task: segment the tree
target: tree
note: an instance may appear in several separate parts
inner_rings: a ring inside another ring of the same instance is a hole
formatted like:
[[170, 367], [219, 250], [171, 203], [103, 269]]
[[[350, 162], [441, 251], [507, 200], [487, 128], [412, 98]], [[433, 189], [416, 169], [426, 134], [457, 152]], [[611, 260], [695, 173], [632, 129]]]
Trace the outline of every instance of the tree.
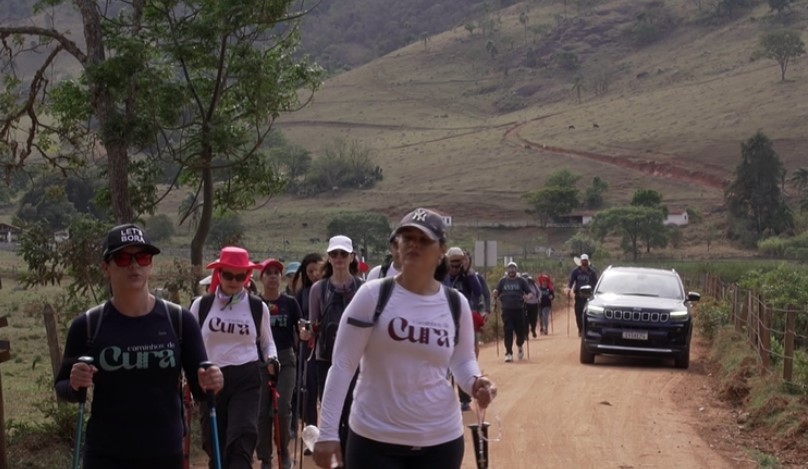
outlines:
[[[160, 199], [154, 181], [165, 162], [174, 162], [180, 168], [168, 190], [181, 185], [190, 185], [201, 200], [199, 223], [191, 244], [191, 264], [201, 266], [203, 248], [214, 212], [241, 210], [255, 203], [255, 198], [282, 191], [283, 182], [270, 171], [262, 145], [275, 119], [283, 112], [292, 111], [302, 105], [298, 89], [316, 90], [323, 72], [294, 53], [299, 40], [297, 22], [305, 12], [291, 13], [292, 0], [222, 2], [218, 0], [140, 0], [117, 3], [104, 10], [93, 0], [73, 0], [83, 23], [83, 49], [67, 32], [40, 26], [0, 26], [4, 65], [13, 64], [26, 53], [41, 53], [44, 58], [28, 83], [16, 76], [14, 66], [4, 66], [6, 87], [0, 99], [0, 146], [10, 149], [8, 168], [21, 168], [32, 154], [64, 169], [97, 163], [96, 148], [101, 148], [112, 212], [117, 222], [133, 221], [140, 213], [152, 213]], [[80, 78], [52, 84], [47, 80], [49, 67], [64, 53], [80, 65]], [[55, 6], [69, 4], [64, 0], [50, 0], [41, 3]]]
[[799, 167], [790, 178], [790, 182], [793, 184], [800, 194], [800, 212], [808, 212], [808, 167]]
[[581, 104], [581, 94], [584, 89], [585, 85], [585, 80], [581, 74], [577, 74], [573, 79], [572, 86], [572, 90], [576, 95], [577, 99], [577, 103]]
[[642, 243], [646, 245], [646, 252], [650, 252], [652, 247], [664, 247], [667, 242], [666, 231], [663, 221], [662, 213], [658, 208], [641, 206], [629, 206], [612, 208], [600, 212], [595, 215], [591, 223], [590, 228], [597, 239], [602, 241], [606, 236], [613, 235], [621, 236], [621, 247], [625, 253], [632, 255], [633, 261], [637, 261]]
[[770, 8], [770, 11], [776, 11], [778, 15], [782, 14], [786, 8], [791, 9], [791, 0], [768, 0], [768, 4]]
[[549, 221], [563, 215], [567, 214], [580, 205], [578, 190], [575, 186], [581, 177], [566, 170], [561, 170], [549, 175], [542, 189], [524, 194], [523, 197], [537, 215], [542, 226], [546, 227]]
[[359, 249], [367, 253], [385, 253], [388, 249], [391, 228], [387, 219], [384, 215], [371, 212], [347, 212], [336, 215], [327, 225], [327, 233], [329, 237], [337, 235], [344, 235], [349, 237]]
[[[762, 132], [758, 132], [741, 145], [742, 160], [735, 170], [735, 178], [726, 190], [725, 195], [731, 217], [736, 224], [732, 234], [735, 238], [742, 239], [747, 243], [756, 244], [767, 230], [778, 235], [793, 226], [793, 219], [781, 193], [780, 184], [785, 175], [785, 170], [770, 140]], [[748, 237], [744, 236], [747, 232], [752, 234]]]
[[600, 208], [603, 204], [603, 194], [608, 188], [608, 184], [599, 177], [595, 176], [592, 181], [591, 186], [586, 189], [584, 195], [584, 204], [587, 208], [592, 209]]
[[527, 43], [529, 17], [527, 13], [525, 12], [521, 12], [518, 17], [519, 23], [523, 26], [524, 32], [524, 38], [526, 45]]
[[668, 214], [667, 206], [662, 205], [662, 195], [657, 191], [650, 189], [637, 189], [634, 194], [630, 203], [633, 206], [642, 206], [646, 207], [657, 208], [661, 210], [663, 214], [663, 218], [666, 218]]
[[791, 30], [780, 30], [766, 33], [760, 39], [761, 54], [765, 57], [774, 60], [779, 64], [781, 72], [781, 81], [785, 81], [785, 77], [788, 66], [792, 60], [806, 53], [805, 45], [800, 36], [799, 32]]
[[213, 219], [207, 244], [209, 247], [218, 251], [225, 246], [241, 246], [245, 232], [245, 228], [238, 214], [228, 214]]

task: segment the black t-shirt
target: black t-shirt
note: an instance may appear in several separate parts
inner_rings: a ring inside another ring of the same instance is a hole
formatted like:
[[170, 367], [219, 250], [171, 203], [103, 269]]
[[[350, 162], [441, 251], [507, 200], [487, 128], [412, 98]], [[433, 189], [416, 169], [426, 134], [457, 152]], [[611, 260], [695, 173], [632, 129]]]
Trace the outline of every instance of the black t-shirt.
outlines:
[[532, 293], [526, 279], [518, 276], [512, 278], [507, 275], [500, 279], [496, 288], [503, 309], [514, 310], [524, 308], [524, 295]]
[[270, 311], [270, 323], [273, 337], [278, 351], [285, 350], [294, 346], [296, 334], [296, 327], [301, 318], [301, 310], [299, 305], [295, 298], [284, 293], [279, 296], [275, 301], [270, 301], [262, 298], [267, 305]]
[[63, 359], [56, 381], [56, 393], [61, 398], [74, 402], [78, 399], [69, 382], [70, 370], [80, 355], [88, 355], [94, 358], [94, 365], [99, 371], [95, 374], [90, 416], [86, 433], [86, 450], [125, 459], [177, 454], [182, 450], [183, 428], [179, 387], [180, 369], [184, 370], [189, 383], [197, 396], [201, 395], [197, 378], [198, 365], [207, 358], [198, 323], [188, 310], [182, 309], [182, 346], [162, 301], [158, 300], [150, 313], [139, 317], [126, 316], [117, 311], [111, 302], [107, 302], [99, 331], [93, 342], [91, 350], [87, 350], [87, 316], [82, 314], [73, 320], [68, 332]]

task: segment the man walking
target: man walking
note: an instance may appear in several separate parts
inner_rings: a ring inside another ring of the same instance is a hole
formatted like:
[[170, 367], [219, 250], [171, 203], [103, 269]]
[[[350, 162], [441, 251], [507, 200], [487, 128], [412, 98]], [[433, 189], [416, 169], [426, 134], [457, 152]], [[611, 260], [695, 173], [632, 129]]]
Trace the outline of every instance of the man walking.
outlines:
[[513, 353], [512, 349], [514, 337], [516, 333], [516, 344], [518, 348], [518, 357], [521, 361], [524, 357], [523, 344], [526, 340], [525, 313], [525, 301], [532, 298], [532, 294], [526, 280], [517, 274], [518, 265], [513, 261], [507, 264], [507, 273], [498, 283], [491, 295], [496, 299], [500, 299], [502, 308], [502, 315], [504, 327], [504, 341], [506, 353], [505, 362], [509, 363], [513, 361]]
[[575, 317], [579, 338], [582, 334], [583, 320], [583, 313], [584, 307], [588, 298], [580, 293], [581, 287], [587, 285], [594, 288], [599, 276], [589, 265], [589, 256], [583, 253], [580, 257], [580, 266], [576, 267], [571, 273], [567, 288], [567, 292], [568, 298], [571, 294], [575, 295], [574, 309], [575, 313]]

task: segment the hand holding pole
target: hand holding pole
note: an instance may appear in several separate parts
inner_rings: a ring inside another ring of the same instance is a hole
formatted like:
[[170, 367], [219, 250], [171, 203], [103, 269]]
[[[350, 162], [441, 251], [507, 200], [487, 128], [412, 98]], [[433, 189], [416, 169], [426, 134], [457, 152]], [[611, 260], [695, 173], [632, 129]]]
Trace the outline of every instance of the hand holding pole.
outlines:
[[[213, 390], [206, 390], [207, 403], [210, 417], [210, 423], [214, 456], [215, 469], [222, 469], [218, 429], [215, 394]], [[204, 361], [199, 365], [202, 369], [206, 370], [214, 364], [209, 361]]]

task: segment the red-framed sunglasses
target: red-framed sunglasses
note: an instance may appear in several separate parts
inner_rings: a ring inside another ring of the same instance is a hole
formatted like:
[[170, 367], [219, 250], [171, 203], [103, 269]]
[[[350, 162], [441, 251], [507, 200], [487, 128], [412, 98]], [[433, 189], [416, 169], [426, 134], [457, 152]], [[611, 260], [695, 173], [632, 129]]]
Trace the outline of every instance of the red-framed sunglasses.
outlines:
[[125, 252], [117, 252], [110, 256], [111, 260], [119, 267], [127, 267], [131, 265], [133, 259], [140, 266], [148, 266], [152, 264], [153, 254], [146, 252], [129, 253]]

